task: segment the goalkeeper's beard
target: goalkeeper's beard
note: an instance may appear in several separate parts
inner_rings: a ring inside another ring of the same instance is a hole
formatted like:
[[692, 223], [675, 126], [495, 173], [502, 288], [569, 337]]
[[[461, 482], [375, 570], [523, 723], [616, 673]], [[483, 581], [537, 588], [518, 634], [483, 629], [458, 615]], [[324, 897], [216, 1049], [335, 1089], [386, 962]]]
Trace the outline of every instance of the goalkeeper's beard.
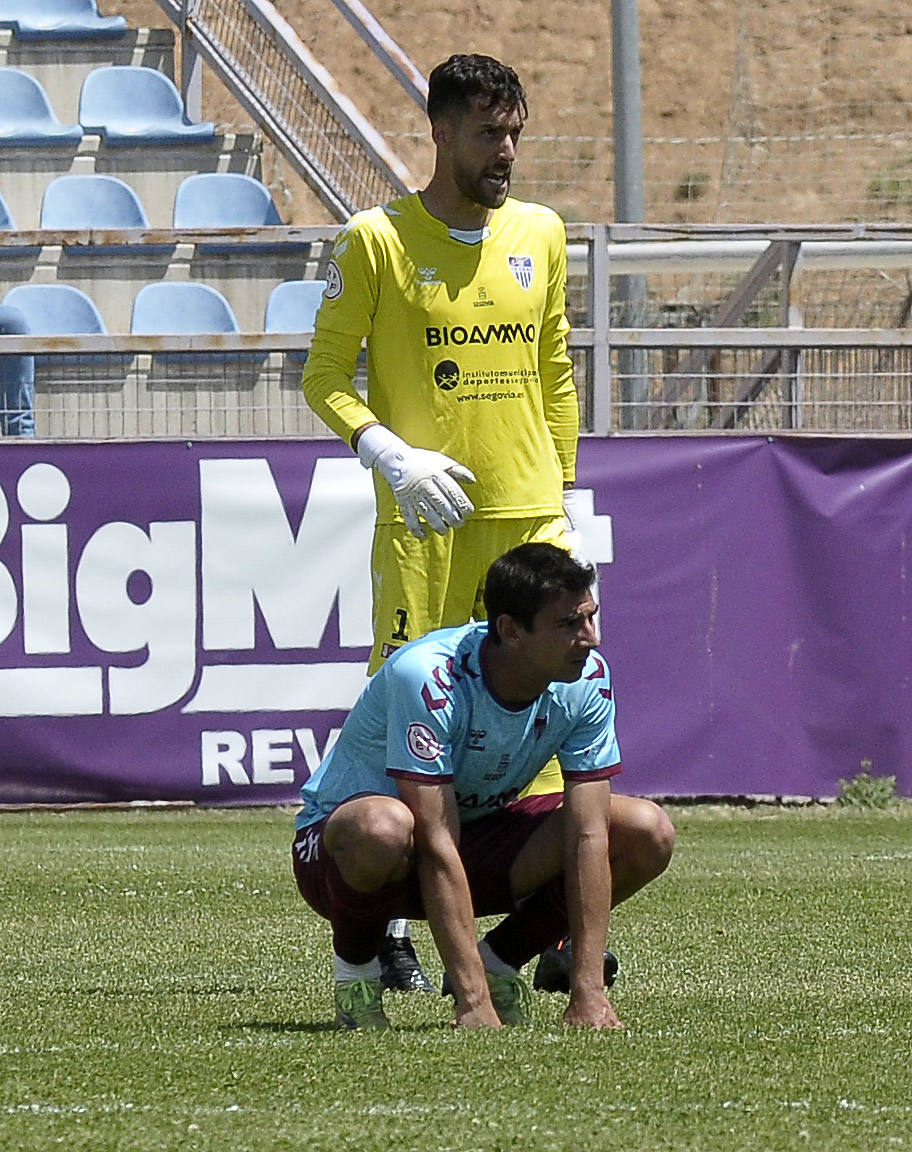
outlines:
[[505, 170], [488, 168], [476, 175], [471, 174], [464, 169], [455, 169], [454, 180], [461, 193], [473, 202], [486, 208], [493, 209], [501, 207], [509, 194], [512, 171], [511, 167]]

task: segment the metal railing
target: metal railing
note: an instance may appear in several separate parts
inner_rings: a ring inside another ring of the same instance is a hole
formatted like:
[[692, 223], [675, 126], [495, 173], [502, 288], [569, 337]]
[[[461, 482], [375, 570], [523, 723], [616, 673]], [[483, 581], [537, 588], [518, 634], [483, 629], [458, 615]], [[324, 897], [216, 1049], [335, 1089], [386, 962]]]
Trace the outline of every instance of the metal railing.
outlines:
[[[912, 430], [912, 332], [907, 330], [743, 329], [631, 329], [612, 332], [610, 346], [599, 348], [589, 330], [575, 329], [571, 340], [584, 432], [604, 435], [620, 432], [722, 432], [907, 433]], [[300, 389], [302, 360], [311, 336], [247, 333], [237, 335], [0, 337], [0, 355], [34, 355], [37, 433], [40, 437], [110, 439], [237, 437], [322, 437], [330, 434], [308, 409]], [[625, 420], [617, 356], [623, 347], [643, 350], [647, 366], [647, 399]], [[610, 372], [593, 390], [592, 358], [598, 354], [609, 360]], [[709, 353], [698, 370], [682, 374], [680, 362], [695, 350]], [[609, 414], [607, 423], [596, 427], [592, 412]]]
[[401, 47], [383, 28], [365, 5], [358, 0], [331, 0], [335, 6], [387, 70], [398, 82], [408, 97], [424, 111], [428, 88], [426, 79]]
[[[338, 87], [326, 67], [316, 60], [268, 0], [158, 0], [159, 6], [180, 29], [184, 54], [195, 53], [203, 58], [337, 219], [344, 222], [355, 211], [389, 200], [415, 185], [408, 169]], [[185, 59], [182, 71], [185, 77], [190, 73]]]
[[[641, 265], [632, 259], [631, 232], [606, 225], [570, 225], [569, 338], [584, 432], [601, 436], [621, 432], [906, 432], [912, 429], [912, 329], [904, 326], [912, 313], [912, 288], [905, 286], [905, 302], [890, 325], [793, 325], [786, 283], [803, 257], [792, 249], [750, 254], [749, 274], [712, 301], [689, 300], [672, 325], [660, 318], [671, 313], [660, 297], [650, 302], [652, 325], [611, 328], [612, 275], [662, 264], [661, 254], [640, 249]], [[308, 410], [300, 391], [301, 362], [311, 336], [264, 334], [259, 304], [239, 336], [0, 336], [0, 355], [35, 355], [37, 427], [40, 436], [110, 438], [233, 436], [320, 436], [329, 434]], [[66, 252], [98, 246], [117, 253], [117, 283], [137, 288], [152, 267], [144, 254], [170, 245], [173, 252], [155, 272], [167, 279], [187, 279], [197, 267], [222, 269], [224, 291], [238, 303], [266, 297], [290, 266], [275, 252], [284, 245], [294, 253], [292, 276], [321, 277], [337, 227], [209, 230], [146, 229], [102, 232], [15, 232], [1, 238], [5, 253], [0, 268], [54, 281], [79, 266], [85, 276], [96, 275], [100, 294], [110, 278], [100, 257], [66, 259]], [[874, 238], [863, 226], [853, 232], [868, 261], [912, 263], [906, 248], [909, 229]], [[845, 236], [840, 251], [815, 249], [829, 279], [831, 265], [858, 260], [851, 236]], [[216, 244], [219, 263], [198, 264], [195, 251]], [[764, 300], [755, 293], [764, 273], [776, 271]], [[638, 389], [626, 387], [624, 368], [635, 363]], [[775, 243], [797, 244], [799, 238], [768, 229]], [[754, 303], [735, 320], [737, 301]], [[82, 283], [92, 296], [92, 281]]]
[[[613, 376], [611, 390], [612, 424], [641, 431], [869, 433], [907, 433], [912, 430], [912, 331], [905, 329], [708, 328], [704, 329], [615, 329], [611, 334]], [[623, 419], [622, 381], [617, 371], [617, 352], [623, 348], [636, 348], [646, 353], [647, 398]]]

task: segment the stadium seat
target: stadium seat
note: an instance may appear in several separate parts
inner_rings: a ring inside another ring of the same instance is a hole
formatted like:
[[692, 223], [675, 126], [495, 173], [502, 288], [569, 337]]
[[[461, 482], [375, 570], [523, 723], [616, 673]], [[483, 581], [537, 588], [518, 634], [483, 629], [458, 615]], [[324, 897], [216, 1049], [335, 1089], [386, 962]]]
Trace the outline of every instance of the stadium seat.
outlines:
[[11, 67], [1, 67], [0, 72], [0, 146], [25, 147], [38, 147], [76, 145], [83, 138], [80, 125], [62, 125], [55, 116], [43, 87], [36, 79], [27, 73]]
[[41, 206], [40, 228], [53, 230], [149, 227], [149, 221], [136, 193], [123, 181], [115, 177], [101, 174], [61, 175], [46, 187]]
[[[51, 284], [21, 284], [9, 289], [3, 301], [3, 305], [12, 305], [25, 316], [30, 335], [41, 336], [107, 335], [107, 329], [95, 303], [87, 294], [72, 285], [55, 283]], [[35, 354], [34, 361], [37, 374], [44, 385], [54, 388], [66, 382], [68, 387], [76, 386], [81, 393], [87, 385], [94, 388], [114, 386], [121, 390], [125, 371], [124, 358], [119, 355], [67, 351], [63, 353]]]
[[[319, 309], [326, 284], [326, 280], [297, 280], [282, 282], [272, 290], [267, 301], [264, 324], [264, 331], [268, 333], [308, 333], [314, 331], [316, 313]], [[307, 359], [307, 350], [290, 350], [285, 354], [291, 362], [302, 363]]]
[[0, 230], [15, 230], [16, 226], [9, 210], [1, 194], [0, 196]]
[[326, 280], [295, 280], [282, 282], [272, 290], [267, 302], [264, 326], [265, 332], [288, 333], [304, 333], [313, 332], [316, 314], [322, 302], [323, 293], [326, 287]]
[[85, 131], [101, 134], [108, 145], [143, 146], [175, 143], [208, 141], [214, 139], [214, 125], [210, 122], [192, 123], [187, 119], [180, 94], [172, 81], [164, 74], [152, 68], [129, 65], [95, 68], [83, 82], [80, 97], [79, 119]]
[[[237, 320], [228, 302], [220, 292], [204, 283], [163, 281], [145, 285], [135, 296], [130, 331], [138, 335], [232, 334], [240, 331]], [[222, 371], [228, 369], [249, 371], [252, 366], [262, 362], [266, 355], [260, 352], [191, 351], [155, 353], [155, 361], [165, 365], [194, 371], [208, 361], [221, 366]]]
[[130, 331], [135, 334], [150, 335], [223, 333], [238, 333], [239, 327], [230, 305], [220, 292], [203, 283], [163, 281], [145, 285], [135, 296]]
[[[34, 436], [35, 430], [34, 401], [34, 384], [35, 368], [34, 357], [30, 354], [0, 354], [0, 432], [4, 435]], [[2, 303], [0, 307], [0, 335], [31, 335], [27, 319], [21, 310], [12, 305]]]
[[280, 225], [282, 222], [268, 189], [258, 180], [240, 173], [207, 172], [188, 176], [180, 183], [175, 196], [173, 215], [174, 228], [211, 228]]
[[[29, 246], [25, 247], [4, 243], [0, 238], [0, 259], [6, 258], [13, 259], [31, 259], [37, 256], [40, 251], [40, 246]], [[16, 224], [10, 211], [2, 196], [0, 196], [0, 233], [17, 231]]]
[[24, 315], [32, 335], [106, 334], [106, 329], [98, 309], [89, 296], [74, 286], [63, 284], [22, 284], [9, 289], [2, 303], [19, 309]]
[[128, 26], [123, 16], [100, 16], [95, 0], [3, 0], [0, 16], [0, 28], [11, 28], [16, 38], [25, 40], [112, 37], [121, 37]]

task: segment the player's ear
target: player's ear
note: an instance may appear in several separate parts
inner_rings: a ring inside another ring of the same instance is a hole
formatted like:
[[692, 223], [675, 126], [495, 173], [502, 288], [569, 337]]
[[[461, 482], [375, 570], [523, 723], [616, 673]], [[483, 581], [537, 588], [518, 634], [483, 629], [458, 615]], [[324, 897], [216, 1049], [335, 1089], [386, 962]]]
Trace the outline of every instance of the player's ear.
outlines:
[[437, 147], [445, 146], [449, 145], [452, 141], [454, 129], [456, 125], [456, 116], [446, 113], [438, 116], [436, 120], [431, 123], [431, 132], [432, 140]]
[[519, 626], [514, 618], [508, 614], [504, 613], [497, 617], [496, 622], [496, 627], [501, 639], [502, 643], [508, 646], [514, 646], [519, 640]]

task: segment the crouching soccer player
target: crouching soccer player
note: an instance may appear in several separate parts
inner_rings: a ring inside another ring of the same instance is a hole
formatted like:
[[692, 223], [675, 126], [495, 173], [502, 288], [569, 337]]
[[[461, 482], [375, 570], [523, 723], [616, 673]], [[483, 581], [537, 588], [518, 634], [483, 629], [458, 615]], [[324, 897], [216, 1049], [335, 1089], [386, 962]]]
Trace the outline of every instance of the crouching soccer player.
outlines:
[[[391, 918], [427, 919], [455, 996], [455, 1024], [466, 1027], [526, 1023], [529, 995], [518, 970], [555, 940], [572, 933], [573, 947], [566, 1023], [612, 1029], [620, 1024], [603, 988], [603, 954], [610, 908], [662, 873], [671, 856], [675, 832], [663, 810], [649, 801], [613, 793], [609, 782], [621, 769], [615, 726], [615, 705], [608, 667], [596, 650], [594, 570], [553, 545], [532, 543], [515, 547], [491, 565], [484, 590], [488, 621], [434, 632], [397, 650], [370, 682], [344, 724], [337, 743], [302, 789], [304, 805], [297, 818], [292, 860], [299, 890], [310, 906], [333, 925], [336, 1022], [346, 1028], [387, 1028], [377, 952]], [[563, 770], [563, 793], [516, 798], [554, 754]], [[478, 942], [474, 919], [505, 912], [506, 916]]]

